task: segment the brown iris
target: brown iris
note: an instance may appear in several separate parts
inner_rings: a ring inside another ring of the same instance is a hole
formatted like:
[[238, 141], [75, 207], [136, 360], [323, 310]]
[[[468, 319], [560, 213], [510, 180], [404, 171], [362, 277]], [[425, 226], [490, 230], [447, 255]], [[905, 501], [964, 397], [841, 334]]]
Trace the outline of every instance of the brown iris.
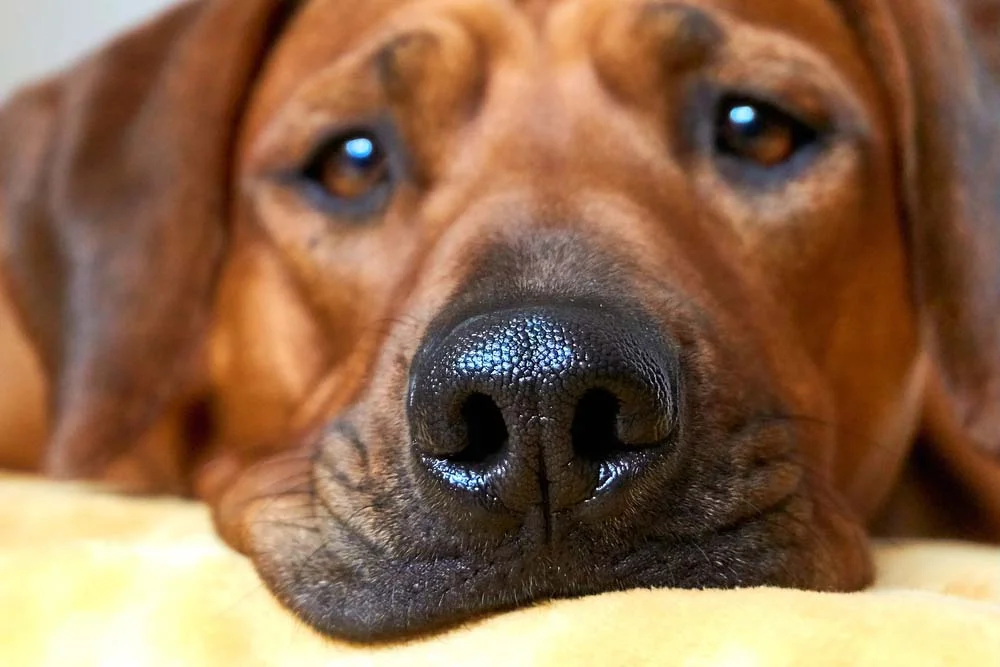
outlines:
[[389, 164], [386, 154], [374, 137], [362, 134], [341, 138], [331, 143], [316, 168], [315, 178], [330, 195], [341, 200], [356, 200], [364, 197], [389, 178]]
[[754, 163], [765, 168], [774, 167], [788, 161], [802, 148], [816, 141], [818, 134], [814, 129], [785, 112], [770, 104], [743, 98], [728, 98], [720, 105], [716, 123], [716, 148], [719, 153]]

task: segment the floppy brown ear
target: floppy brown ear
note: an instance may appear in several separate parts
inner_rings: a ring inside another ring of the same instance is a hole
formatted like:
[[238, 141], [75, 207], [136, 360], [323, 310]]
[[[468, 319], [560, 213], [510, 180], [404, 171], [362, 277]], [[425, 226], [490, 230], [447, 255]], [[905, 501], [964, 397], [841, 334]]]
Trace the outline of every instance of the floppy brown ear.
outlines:
[[270, 42], [295, 5], [289, 0], [203, 0], [185, 3], [119, 39], [59, 77], [22, 92], [0, 110], [0, 268], [28, 336], [32, 339], [49, 379], [53, 419], [47, 461], [48, 472], [62, 476], [98, 477], [103, 466], [133, 445], [153, 423], [192, 369], [197, 342], [206, 324], [215, 279], [226, 241], [231, 155], [244, 101]]
[[969, 532], [1000, 539], [1000, 89], [973, 40], [959, 3], [943, 0], [842, 0], [866, 43], [873, 68], [879, 71], [897, 127], [901, 195], [904, 202], [914, 288], [931, 368], [926, 394], [923, 443], [915, 454], [945, 504], [963, 507], [937, 523], [951, 525], [963, 519]]

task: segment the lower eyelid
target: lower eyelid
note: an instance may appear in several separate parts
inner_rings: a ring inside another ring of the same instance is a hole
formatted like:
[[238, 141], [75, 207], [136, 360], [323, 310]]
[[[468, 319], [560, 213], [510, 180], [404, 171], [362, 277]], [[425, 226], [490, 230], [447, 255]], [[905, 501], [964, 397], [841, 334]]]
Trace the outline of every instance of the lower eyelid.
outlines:
[[830, 146], [821, 139], [797, 152], [784, 162], [768, 167], [763, 166], [732, 156], [714, 156], [708, 159], [712, 169], [719, 173], [724, 180], [732, 184], [738, 189], [747, 189], [753, 193], [761, 193], [774, 192], [797, 180], [806, 172], [819, 167]]
[[332, 196], [318, 183], [299, 179], [291, 184], [297, 191], [301, 197], [307, 201], [310, 207], [322, 213], [335, 219], [356, 222], [366, 221], [381, 213], [388, 206], [394, 187], [393, 182], [389, 179], [379, 182], [366, 196], [353, 200], [338, 199]]

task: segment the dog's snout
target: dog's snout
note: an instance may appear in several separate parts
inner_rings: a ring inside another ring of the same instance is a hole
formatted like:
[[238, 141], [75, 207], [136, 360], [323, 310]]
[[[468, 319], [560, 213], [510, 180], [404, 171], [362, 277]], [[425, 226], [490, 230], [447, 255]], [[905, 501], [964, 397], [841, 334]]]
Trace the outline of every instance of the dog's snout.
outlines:
[[484, 493], [508, 510], [524, 511], [539, 504], [554, 512], [620, 486], [616, 483], [636, 472], [649, 451], [668, 445], [678, 421], [675, 355], [654, 328], [599, 307], [557, 306], [498, 311], [467, 319], [438, 340], [425, 345], [413, 364], [409, 411], [413, 443], [422, 465], [454, 493]]

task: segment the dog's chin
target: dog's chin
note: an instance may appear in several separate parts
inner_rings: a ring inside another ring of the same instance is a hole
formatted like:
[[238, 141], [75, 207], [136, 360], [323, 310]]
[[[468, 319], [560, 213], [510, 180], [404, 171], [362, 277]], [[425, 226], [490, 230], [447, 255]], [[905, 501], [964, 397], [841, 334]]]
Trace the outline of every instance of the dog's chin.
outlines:
[[820, 508], [804, 497], [791, 497], [771, 509], [723, 529], [681, 539], [649, 536], [625, 542], [594, 530], [560, 543], [525, 549], [522, 539], [514, 537], [489, 546], [470, 544], [463, 550], [440, 551], [440, 545], [417, 534], [386, 539], [404, 547], [385, 548], [322, 509], [321, 501], [304, 514], [301, 497], [275, 497], [259, 505], [247, 530], [247, 549], [264, 581], [280, 602], [321, 633], [341, 639], [362, 642], [396, 640], [436, 632], [495, 613], [553, 599], [576, 597], [635, 588], [721, 589], [770, 586], [815, 590], [856, 590], [870, 583], [871, 570], [864, 534], [854, 523]]

